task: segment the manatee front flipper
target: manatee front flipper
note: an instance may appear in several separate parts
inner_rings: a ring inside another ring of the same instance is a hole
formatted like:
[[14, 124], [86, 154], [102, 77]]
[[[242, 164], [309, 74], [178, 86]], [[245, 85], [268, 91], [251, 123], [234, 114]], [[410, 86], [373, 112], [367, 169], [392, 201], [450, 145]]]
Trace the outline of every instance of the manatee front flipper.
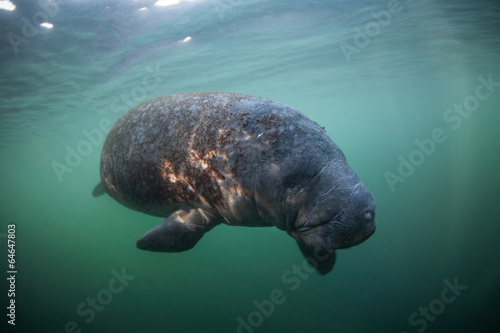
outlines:
[[149, 231], [138, 240], [136, 244], [137, 248], [144, 250], [162, 252], [179, 252], [188, 250], [194, 247], [204, 234], [215, 226], [215, 223], [211, 222], [199, 209], [193, 209], [188, 211], [180, 210], [173, 213], [154, 228]]
[[310, 246], [299, 240], [297, 242], [304, 256], [308, 261], [320, 274], [324, 275], [328, 273], [332, 270], [336, 260], [336, 254], [335, 250], [331, 249], [322, 249]]
[[99, 182], [94, 188], [92, 193], [93, 197], [97, 197], [102, 195], [106, 193], [106, 191], [102, 183], [103, 182]]

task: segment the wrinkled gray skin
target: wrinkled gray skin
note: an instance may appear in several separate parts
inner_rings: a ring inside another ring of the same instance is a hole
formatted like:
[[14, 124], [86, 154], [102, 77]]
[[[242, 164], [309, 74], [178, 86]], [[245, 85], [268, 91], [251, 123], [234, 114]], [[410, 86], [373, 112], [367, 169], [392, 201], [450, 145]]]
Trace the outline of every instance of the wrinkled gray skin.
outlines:
[[[153, 251], [176, 252], [191, 249], [206, 232], [221, 223], [229, 225], [258, 227], [273, 226], [285, 231], [296, 240], [305, 257], [322, 274], [329, 273], [335, 262], [335, 250], [358, 245], [375, 232], [375, 203], [370, 193], [348, 165], [344, 155], [321, 127], [297, 110], [285, 105], [256, 97], [227, 93], [184, 93], [151, 100], [137, 106], [120, 118], [108, 134], [101, 156], [101, 182], [106, 192], [118, 202], [132, 209], [156, 216], [168, 218], [137, 241], [137, 248]], [[103, 190], [96, 189], [94, 195], [98, 195]]]

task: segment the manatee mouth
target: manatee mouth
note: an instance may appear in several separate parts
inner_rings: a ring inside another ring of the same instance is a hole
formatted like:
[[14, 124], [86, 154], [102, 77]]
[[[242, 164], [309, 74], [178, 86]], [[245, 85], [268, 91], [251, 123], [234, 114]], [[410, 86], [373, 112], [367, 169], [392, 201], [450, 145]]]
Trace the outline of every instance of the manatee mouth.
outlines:
[[[342, 241], [340, 243], [336, 248], [339, 249], [343, 249], [348, 248], [359, 245], [371, 236], [373, 232], [363, 232], [357, 231], [352, 228], [347, 227], [346, 228], [350, 230], [347, 232], [343, 233]], [[342, 227], [345, 227], [343, 224], [342, 223]]]
[[318, 237], [322, 242], [325, 248], [336, 249], [346, 249], [360, 244], [369, 238], [375, 231], [374, 216], [374, 212], [368, 210], [364, 215], [364, 221], [359, 225], [351, 226], [349, 222], [335, 219], [312, 227], [305, 226], [297, 229], [297, 232], [305, 239]]

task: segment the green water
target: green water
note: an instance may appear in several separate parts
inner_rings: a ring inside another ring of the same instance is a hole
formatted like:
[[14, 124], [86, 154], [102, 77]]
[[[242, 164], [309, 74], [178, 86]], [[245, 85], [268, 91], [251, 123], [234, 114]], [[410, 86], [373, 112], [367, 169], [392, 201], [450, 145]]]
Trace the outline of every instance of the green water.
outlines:
[[[43, 2], [17, 3], [14, 11], [0, 10], [0, 231], [2, 332], [357, 332], [497, 332], [500, 289], [498, 202], [500, 198], [499, 151], [500, 97], [500, 7], [496, 1], [343, 1], [309, 0], [275, 1], [197, 0], [159, 8], [153, 1], [56, 1]], [[162, 220], [134, 212], [105, 197], [93, 198], [90, 193], [99, 180], [98, 165], [105, 132], [129, 107], [154, 97], [186, 91], [228, 91], [264, 97], [296, 107], [321, 125], [344, 152], [351, 166], [371, 191], [377, 203], [377, 231], [369, 240], [354, 248], [339, 251], [334, 271], [325, 276], [311, 273], [293, 239], [277, 229], [217, 226], [189, 252], [170, 254], [144, 252], [135, 248], [135, 240]], [[16, 297], [9, 297], [7, 236], [9, 224], [15, 224]], [[7, 324], [9, 300], [16, 299], [15, 326]], [[49, 30], [38, 25], [45, 18], [55, 26]]]

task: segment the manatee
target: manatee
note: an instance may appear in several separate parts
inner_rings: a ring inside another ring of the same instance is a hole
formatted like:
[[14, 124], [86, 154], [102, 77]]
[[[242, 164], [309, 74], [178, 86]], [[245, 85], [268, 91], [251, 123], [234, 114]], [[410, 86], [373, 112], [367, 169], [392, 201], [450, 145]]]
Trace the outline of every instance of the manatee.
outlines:
[[102, 183], [98, 183], [95, 187], [92, 193], [92, 196], [97, 197], [102, 195], [106, 193], [106, 191]]
[[218, 225], [257, 227], [275, 227], [286, 232], [295, 239], [302, 253], [318, 272], [324, 275], [331, 271], [336, 259], [336, 250], [348, 248], [361, 243], [375, 232], [375, 202], [369, 191], [349, 166], [343, 153], [320, 126], [292, 107], [266, 99], [234, 93], [191, 92], [156, 98], [134, 107], [118, 120], [108, 134], [102, 150], [100, 166], [101, 185], [96, 187], [94, 195], [102, 193], [100, 186], [113, 198], [126, 207], [151, 215], [165, 218], [160, 224], [143, 235], [135, 244], [139, 249], [163, 252], [180, 252], [193, 248], [206, 232]]

